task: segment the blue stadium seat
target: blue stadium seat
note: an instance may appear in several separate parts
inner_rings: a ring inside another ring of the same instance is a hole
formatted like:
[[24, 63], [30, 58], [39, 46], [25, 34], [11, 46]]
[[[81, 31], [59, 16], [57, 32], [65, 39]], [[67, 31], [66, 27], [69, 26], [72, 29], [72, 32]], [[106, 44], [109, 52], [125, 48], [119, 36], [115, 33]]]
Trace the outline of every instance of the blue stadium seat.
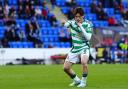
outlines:
[[60, 48], [60, 43], [58, 42], [54, 42], [54, 47], [56, 47]]
[[5, 29], [6, 31], [5, 27], [0, 27], [0, 35], [4, 35]]
[[17, 5], [17, 0], [8, 0], [8, 4], [11, 5]]
[[126, 10], [128, 7], [128, 2], [122, 2], [123, 5]]
[[0, 20], [0, 26], [4, 26], [3, 20]]
[[28, 46], [29, 48], [33, 48], [34, 46], [35, 45], [31, 42], [28, 42]]
[[95, 27], [100, 27], [100, 25], [98, 21], [94, 21], [92, 22], [94, 26]]
[[0, 34], [0, 39], [4, 37], [4, 35], [2, 34]]
[[87, 18], [87, 19], [92, 21], [97, 20], [96, 14], [87, 14], [86, 13], [85, 18]]
[[64, 6], [65, 6], [65, 0], [56, 0], [56, 5], [61, 7]]
[[71, 44], [68, 42], [45, 42], [44, 44], [44, 48], [48, 48], [48, 45], [50, 45], [54, 47], [61, 48], [67, 48], [71, 47]]
[[85, 15], [86, 14], [90, 14], [91, 12], [91, 8], [88, 7], [84, 8]]
[[13, 48], [17, 48], [18, 47], [16, 43], [17, 42], [9, 42], [10, 47]]
[[108, 21], [104, 21], [102, 22], [104, 25], [104, 27], [108, 27]]
[[20, 27], [25, 27], [25, 26], [28, 21], [26, 20], [18, 19], [17, 18], [16, 23], [20, 25]]
[[22, 48], [28, 48], [28, 42], [24, 42], [20, 43], [21, 45], [22, 46], [24, 47]]
[[61, 7], [61, 10], [63, 14], [67, 14], [70, 9], [69, 7]]
[[120, 14], [116, 14], [115, 16], [114, 14], [114, 18], [118, 21], [122, 20], [121, 19], [121, 15]]
[[60, 42], [60, 46], [61, 48], [65, 48], [65, 43], [64, 42]]
[[85, 2], [83, 1], [79, 1], [81, 0], [77, 1], [77, 5], [83, 7], [85, 6]]
[[13, 48], [33, 48], [34, 46], [32, 42], [9, 42], [10, 47]]
[[104, 8], [104, 10], [108, 15], [109, 16], [115, 15], [114, 14], [114, 8]]
[[58, 30], [54, 30], [53, 33], [53, 35], [59, 35], [59, 34]]
[[42, 41], [45, 42], [49, 42], [49, 38], [47, 37], [42, 37]]
[[41, 35], [47, 35], [48, 34], [48, 30], [44, 29], [41, 29]]
[[66, 49], [67, 48], [71, 47], [71, 43], [70, 42], [66, 42], [65, 45]]
[[55, 42], [53, 37], [49, 37], [49, 42]]
[[38, 20], [39, 26], [42, 27], [51, 27], [50, 23], [48, 21], [44, 20]]
[[52, 30], [48, 30], [48, 34], [51, 35], [53, 35], [53, 31]]
[[90, 0], [76, 0], [78, 6], [85, 7], [89, 7], [89, 6], [92, 1]]

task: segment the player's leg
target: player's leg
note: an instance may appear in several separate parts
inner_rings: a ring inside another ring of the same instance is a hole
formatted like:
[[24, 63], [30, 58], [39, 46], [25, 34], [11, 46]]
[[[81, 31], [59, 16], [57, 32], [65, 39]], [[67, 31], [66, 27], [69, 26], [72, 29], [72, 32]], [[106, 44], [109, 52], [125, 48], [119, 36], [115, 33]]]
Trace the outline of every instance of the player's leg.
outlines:
[[73, 78], [75, 74], [73, 70], [71, 69], [72, 63], [67, 61], [65, 61], [64, 66], [64, 72], [70, 76], [72, 78]]
[[65, 73], [69, 75], [72, 80], [73, 78], [73, 83], [69, 85], [72, 86], [76, 85], [80, 83], [80, 80], [75, 73], [71, 67], [72, 67], [72, 64], [76, 63], [77, 59], [78, 59], [78, 55], [70, 53], [69, 53], [65, 61], [64, 65], [64, 69]]
[[71, 62], [65, 61], [64, 65], [64, 69], [65, 73], [69, 75], [72, 80], [73, 78], [73, 83], [72, 83], [68, 86], [74, 86], [79, 84], [80, 82], [80, 80], [72, 69], [72, 67], [71, 69], [72, 63]]
[[89, 57], [89, 53], [84, 53], [86, 54], [81, 54], [81, 58], [82, 70], [83, 72], [81, 82], [78, 86], [79, 87], [85, 87], [86, 85], [86, 81], [88, 73], [88, 63]]

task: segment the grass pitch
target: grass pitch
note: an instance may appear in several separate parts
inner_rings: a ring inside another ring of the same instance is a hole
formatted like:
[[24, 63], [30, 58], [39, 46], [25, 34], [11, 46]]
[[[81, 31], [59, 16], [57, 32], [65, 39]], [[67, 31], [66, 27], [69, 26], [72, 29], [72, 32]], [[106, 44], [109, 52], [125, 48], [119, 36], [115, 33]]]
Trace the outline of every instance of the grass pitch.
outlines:
[[[69, 87], [68, 85], [71, 81], [69, 77], [63, 72], [63, 65], [42, 65], [30, 65], [26, 66], [20, 65], [16, 65], [18, 66], [0, 66], [0, 89], [80, 89], [76, 87]], [[89, 72], [87, 86], [85, 89], [128, 89], [128, 64], [118, 64], [110, 65], [104, 64], [102, 65], [89, 65]], [[74, 65], [73, 68], [75, 70], [79, 77], [81, 77], [81, 72], [80, 65]]]

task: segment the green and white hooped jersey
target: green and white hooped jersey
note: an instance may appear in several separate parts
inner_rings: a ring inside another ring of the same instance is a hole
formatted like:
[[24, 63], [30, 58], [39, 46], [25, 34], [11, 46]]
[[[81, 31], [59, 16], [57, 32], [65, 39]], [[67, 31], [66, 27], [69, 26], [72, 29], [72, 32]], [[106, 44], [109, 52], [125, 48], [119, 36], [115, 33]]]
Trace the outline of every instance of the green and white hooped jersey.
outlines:
[[[81, 27], [77, 24], [77, 22], [73, 19], [74, 20], [70, 20], [66, 22], [64, 26], [68, 27], [68, 29], [69, 27], [71, 31], [69, 32], [71, 32], [72, 40], [72, 47], [71, 52], [74, 53], [79, 53], [86, 49], [89, 49], [90, 43], [89, 44], [90, 38], [87, 40], [88, 37], [92, 35], [92, 30], [93, 28], [92, 23], [87, 20], [83, 20], [85, 21], [81, 24]], [[83, 28], [83, 32], [82, 29], [80, 29]]]

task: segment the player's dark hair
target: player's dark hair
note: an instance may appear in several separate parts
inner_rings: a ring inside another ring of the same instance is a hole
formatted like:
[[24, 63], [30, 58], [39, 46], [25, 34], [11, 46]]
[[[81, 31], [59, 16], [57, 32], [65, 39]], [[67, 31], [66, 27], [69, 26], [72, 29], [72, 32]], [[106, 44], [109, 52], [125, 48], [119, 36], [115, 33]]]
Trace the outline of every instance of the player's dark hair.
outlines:
[[83, 8], [79, 7], [76, 7], [74, 11], [74, 16], [77, 14], [81, 14], [79, 15], [84, 16], [84, 12]]

